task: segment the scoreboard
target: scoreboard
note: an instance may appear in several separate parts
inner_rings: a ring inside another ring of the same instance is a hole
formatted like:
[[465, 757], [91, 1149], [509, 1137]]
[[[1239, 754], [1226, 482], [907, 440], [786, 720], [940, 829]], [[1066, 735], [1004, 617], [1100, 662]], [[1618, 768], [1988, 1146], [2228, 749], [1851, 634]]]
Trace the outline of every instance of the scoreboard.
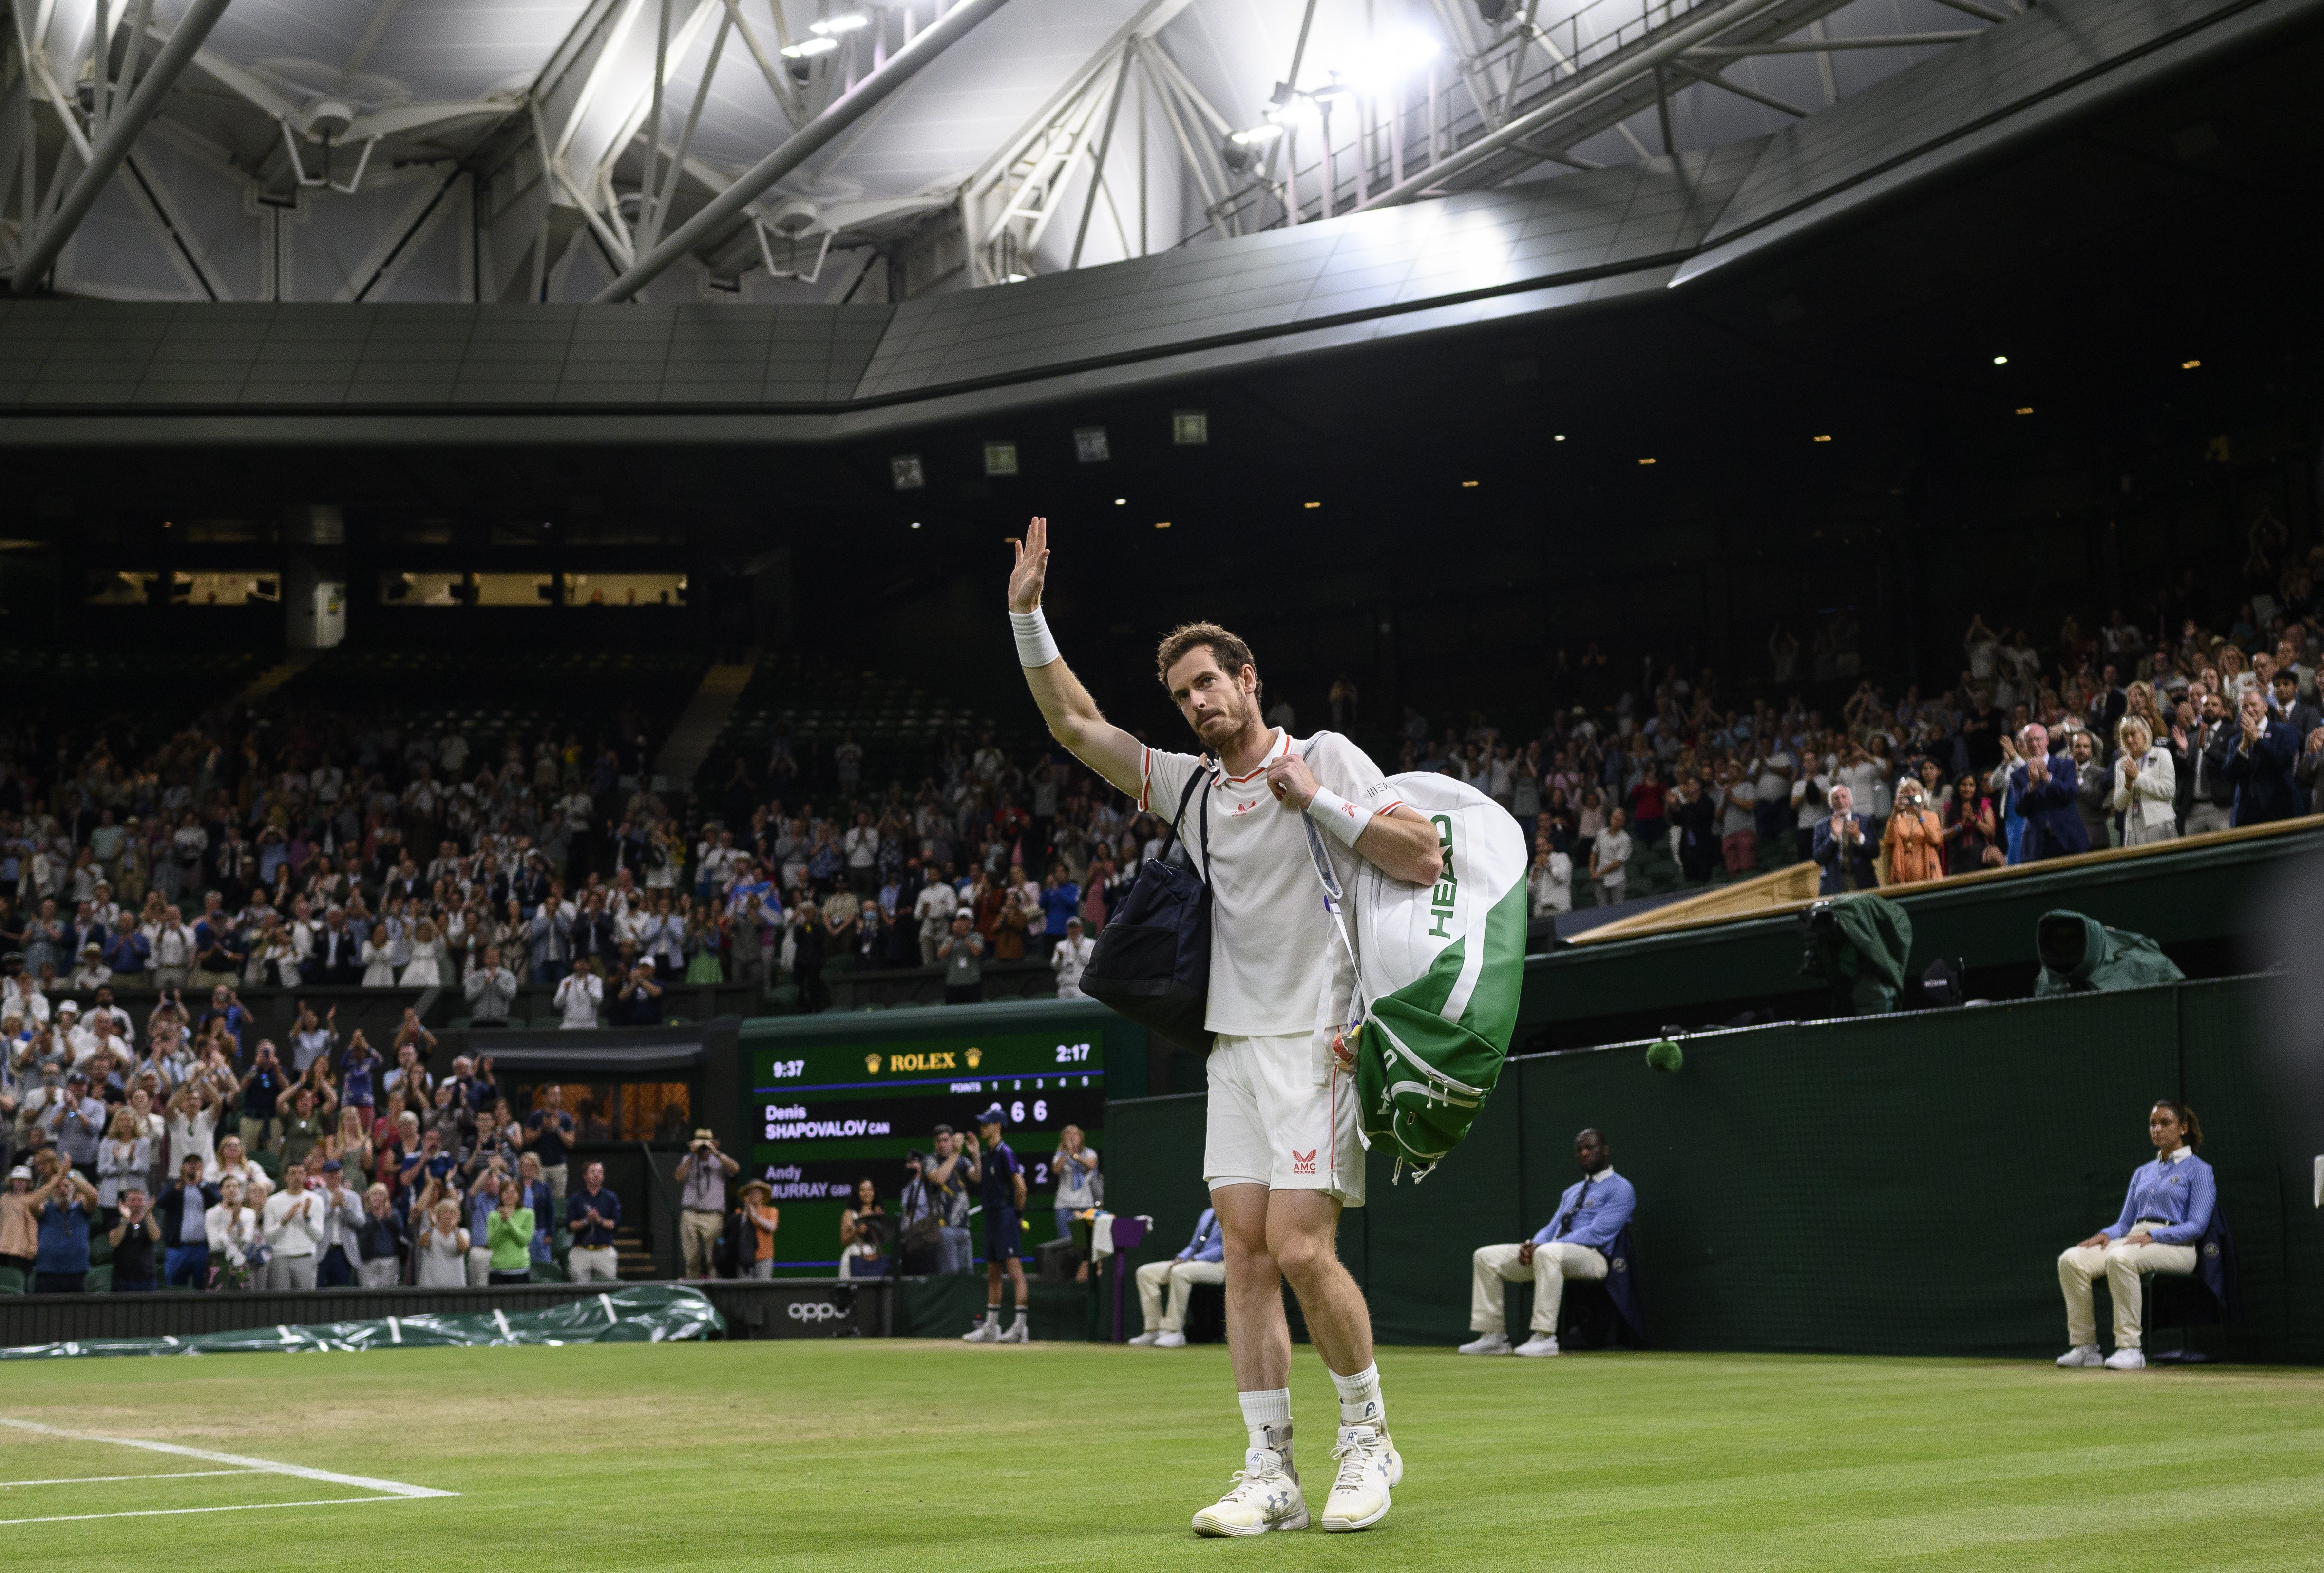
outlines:
[[[777, 1254], [783, 1270], [829, 1272], [836, 1257], [839, 1217], [862, 1178], [872, 1179], [884, 1206], [893, 1214], [905, 1181], [908, 1152], [933, 1153], [936, 1124], [973, 1135], [976, 1115], [998, 1101], [1010, 1116], [1003, 1136], [1026, 1170], [1026, 1248], [1054, 1235], [1054, 1155], [1063, 1126], [1078, 1124], [1102, 1161], [1104, 1075], [1102, 1029], [1077, 1022], [1069, 1033], [1020, 1031], [936, 1032], [830, 1044], [780, 1042], [751, 1046], [750, 1161], [744, 1175], [765, 1179], [782, 1214]], [[981, 1253], [982, 1230], [971, 1223]]]

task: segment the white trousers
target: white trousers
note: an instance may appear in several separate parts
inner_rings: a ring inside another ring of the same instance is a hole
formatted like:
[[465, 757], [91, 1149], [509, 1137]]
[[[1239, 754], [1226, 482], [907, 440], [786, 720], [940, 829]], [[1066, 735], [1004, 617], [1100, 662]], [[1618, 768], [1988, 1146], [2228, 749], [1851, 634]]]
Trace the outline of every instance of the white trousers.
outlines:
[[619, 1252], [613, 1247], [587, 1247], [573, 1246], [567, 1254], [568, 1281], [579, 1282], [599, 1280], [610, 1282], [618, 1280]]
[[2127, 1245], [2118, 1241], [2103, 1247], [2072, 1246], [2058, 1257], [2059, 1275], [2066, 1308], [2070, 1347], [2095, 1346], [2098, 1342], [2091, 1285], [2099, 1275], [2107, 1279], [2113, 1308], [2116, 1345], [2118, 1349], [2136, 1349], [2143, 1346], [2141, 1276], [2144, 1272], [2193, 1273], [2198, 1264], [2197, 1247], [2187, 1245]]
[[398, 1258], [391, 1256], [363, 1261], [357, 1264], [357, 1282], [363, 1288], [382, 1288], [397, 1286], [401, 1281], [401, 1263]]
[[1530, 1265], [1519, 1264], [1520, 1245], [1494, 1245], [1478, 1248], [1473, 1255], [1471, 1329], [1480, 1333], [1502, 1332], [1506, 1324], [1504, 1284], [1531, 1278], [1536, 1286], [1531, 1328], [1535, 1332], [1555, 1335], [1564, 1279], [1604, 1280], [1609, 1271], [1606, 1257], [1596, 1249], [1569, 1243], [1556, 1242], [1536, 1246]]
[[[1135, 1273], [1146, 1332], [1183, 1332], [1193, 1287], [1197, 1284], [1224, 1284], [1223, 1262], [1164, 1260], [1142, 1264]], [[1168, 1296], [1167, 1311], [1164, 1300], [1166, 1287]]]

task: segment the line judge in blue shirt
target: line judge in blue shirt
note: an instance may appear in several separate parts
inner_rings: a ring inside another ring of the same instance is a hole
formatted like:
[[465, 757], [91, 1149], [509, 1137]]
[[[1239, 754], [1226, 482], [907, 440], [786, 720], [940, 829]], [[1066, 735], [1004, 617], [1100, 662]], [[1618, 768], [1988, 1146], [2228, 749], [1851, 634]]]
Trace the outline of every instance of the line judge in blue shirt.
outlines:
[[[2126, 1371], [2144, 1369], [2141, 1276], [2145, 1272], [2193, 1275], [2201, 1264], [2200, 1245], [2213, 1227], [2216, 1195], [2213, 1170], [2195, 1153], [2202, 1136], [2195, 1113], [2182, 1104], [2164, 1099], [2152, 1106], [2147, 1131], [2159, 1156], [2134, 1171], [2120, 1217], [2115, 1223], [2061, 1254], [2058, 1261], [2070, 1347], [2056, 1363], [2061, 1367], [2098, 1367]], [[2102, 1358], [2098, 1346], [2091, 1284], [2101, 1274], [2107, 1280], [2116, 1340], [2115, 1354]]]
[[[1135, 1276], [1144, 1319], [1144, 1331], [1128, 1341], [1132, 1346], [1174, 1348], [1186, 1346], [1184, 1328], [1193, 1287], [1197, 1284], [1224, 1284], [1224, 1235], [1213, 1208], [1204, 1208], [1187, 1243], [1175, 1257], [1141, 1264]], [[1163, 1301], [1166, 1288], [1168, 1297], [1167, 1311]]]
[[[1526, 1244], [1485, 1245], [1475, 1251], [1471, 1327], [1480, 1336], [1458, 1349], [1463, 1355], [1557, 1356], [1560, 1352], [1556, 1334], [1564, 1279], [1605, 1280], [1609, 1272], [1608, 1248], [1623, 1233], [1636, 1208], [1632, 1185], [1612, 1170], [1610, 1146], [1595, 1128], [1585, 1128], [1575, 1137], [1575, 1158], [1585, 1177], [1563, 1193], [1554, 1218]], [[1530, 1338], [1513, 1349], [1505, 1332], [1505, 1282], [1521, 1282], [1530, 1275], [1536, 1286]]]

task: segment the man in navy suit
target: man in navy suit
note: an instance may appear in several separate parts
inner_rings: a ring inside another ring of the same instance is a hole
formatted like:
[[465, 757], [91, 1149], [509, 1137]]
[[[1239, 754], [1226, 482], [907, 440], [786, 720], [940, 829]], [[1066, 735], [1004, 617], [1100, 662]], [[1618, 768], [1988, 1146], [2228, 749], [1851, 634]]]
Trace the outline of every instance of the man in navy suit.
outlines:
[[1875, 846], [1867, 817], [1853, 811], [1852, 790], [1845, 785], [1834, 785], [1828, 793], [1831, 814], [1815, 825], [1812, 834], [1812, 856], [1821, 868], [1819, 893], [1827, 896], [1875, 888], [1877, 882], [1874, 861]]
[[2046, 727], [2036, 722], [2026, 726], [2020, 735], [2021, 760], [2010, 773], [2011, 791], [2024, 826], [2017, 862], [2030, 863], [2089, 851], [2089, 839], [2077, 806], [2077, 769], [2069, 753], [2052, 753]]
[[2231, 825], [2237, 827], [2293, 818], [2301, 812], [2300, 795], [2293, 773], [2299, 753], [2299, 737], [2288, 723], [2269, 719], [2266, 699], [2258, 689], [2245, 692], [2236, 713], [2239, 735], [2227, 753], [2223, 773], [2234, 785], [2235, 799]]

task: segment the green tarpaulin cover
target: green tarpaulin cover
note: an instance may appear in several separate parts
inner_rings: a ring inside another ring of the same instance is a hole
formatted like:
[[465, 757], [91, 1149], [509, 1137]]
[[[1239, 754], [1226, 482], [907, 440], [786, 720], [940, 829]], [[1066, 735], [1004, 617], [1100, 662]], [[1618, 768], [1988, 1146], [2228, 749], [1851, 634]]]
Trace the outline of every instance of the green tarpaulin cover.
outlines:
[[2183, 973], [2150, 937], [2108, 927], [2084, 914], [2067, 910], [2054, 910], [2043, 915], [2037, 923], [2037, 949], [2043, 967], [2033, 991], [2037, 998], [2080, 992], [2107, 992], [2183, 981]]
[[710, 1300], [698, 1291], [676, 1285], [645, 1284], [614, 1290], [535, 1310], [439, 1315], [242, 1329], [182, 1337], [77, 1340], [0, 1349], [0, 1360], [101, 1356], [192, 1355], [246, 1352], [356, 1352], [400, 1347], [547, 1345], [696, 1339], [724, 1330], [725, 1323]]
[[1875, 895], [1858, 893], [1820, 902], [1802, 914], [1807, 942], [1801, 974], [1821, 978], [1832, 987], [1836, 1000], [1850, 1014], [1886, 1013], [1895, 1009], [1912, 946], [1913, 926], [1909, 914], [1897, 903]]

